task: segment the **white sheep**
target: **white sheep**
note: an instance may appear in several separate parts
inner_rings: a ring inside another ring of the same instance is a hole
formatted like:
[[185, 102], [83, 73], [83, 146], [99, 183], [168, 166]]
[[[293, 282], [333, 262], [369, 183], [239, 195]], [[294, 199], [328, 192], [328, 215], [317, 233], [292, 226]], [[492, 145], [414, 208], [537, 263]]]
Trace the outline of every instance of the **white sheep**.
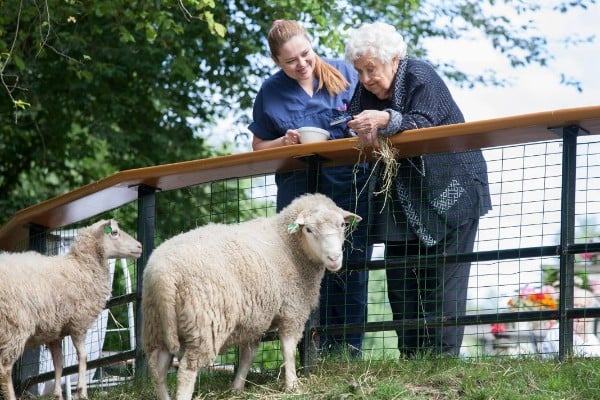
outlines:
[[148, 356], [149, 370], [160, 400], [169, 399], [166, 383], [167, 374], [174, 355], [179, 358], [177, 400], [191, 400], [198, 370], [213, 363], [220, 352], [233, 345], [240, 345], [240, 359], [238, 371], [233, 382], [233, 389], [244, 390], [246, 377], [263, 334], [271, 329], [277, 329], [282, 347], [286, 389], [291, 390], [297, 386], [295, 351], [310, 313], [318, 304], [320, 283], [326, 270], [337, 271], [342, 267], [342, 251], [347, 225], [361, 220], [359, 216], [337, 207], [332, 200], [322, 194], [309, 194], [298, 198], [276, 215], [231, 225], [211, 224], [177, 235], [158, 246], [150, 256], [143, 277], [142, 305], [143, 325], [142, 329], [143, 349]]
[[0, 253], [0, 386], [6, 400], [16, 400], [11, 374], [14, 363], [26, 348], [47, 344], [51, 353], [55, 370], [54, 396], [63, 399], [60, 383], [63, 368], [62, 339], [70, 335], [77, 352], [79, 364], [77, 389], [79, 398], [87, 398], [86, 375], [86, 350], [84, 341], [87, 330], [103, 309], [110, 294], [108, 258], [137, 258], [141, 255], [142, 245], [119, 227], [115, 220], [104, 220], [79, 230], [69, 254], [49, 256], [32, 251], [20, 253]]

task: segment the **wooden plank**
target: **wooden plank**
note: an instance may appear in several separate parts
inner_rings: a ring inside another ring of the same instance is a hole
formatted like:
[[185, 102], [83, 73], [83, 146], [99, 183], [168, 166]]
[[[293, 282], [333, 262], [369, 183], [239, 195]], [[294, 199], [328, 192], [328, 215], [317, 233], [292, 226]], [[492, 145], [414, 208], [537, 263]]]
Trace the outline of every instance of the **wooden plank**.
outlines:
[[[94, 216], [121, 206], [137, 199], [137, 186], [146, 185], [167, 191], [218, 180], [271, 174], [278, 171], [306, 168], [301, 158], [311, 155], [318, 155], [328, 160], [327, 165], [348, 165], [372, 156], [370, 148], [360, 152], [358, 138], [350, 138], [326, 142], [276, 148], [212, 158], [195, 160], [123, 171], [17, 212], [0, 230], [0, 249], [11, 250], [27, 235], [27, 224], [36, 224], [53, 229], [62, 227]], [[551, 128], [573, 125], [578, 125], [590, 134], [600, 134], [600, 106], [593, 106], [520, 115], [453, 125], [406, 131], [392, 138], [392, 142], [399, 151], [401, 157], [440, 152], [468, 150], [551, 140], [560, 138]]]

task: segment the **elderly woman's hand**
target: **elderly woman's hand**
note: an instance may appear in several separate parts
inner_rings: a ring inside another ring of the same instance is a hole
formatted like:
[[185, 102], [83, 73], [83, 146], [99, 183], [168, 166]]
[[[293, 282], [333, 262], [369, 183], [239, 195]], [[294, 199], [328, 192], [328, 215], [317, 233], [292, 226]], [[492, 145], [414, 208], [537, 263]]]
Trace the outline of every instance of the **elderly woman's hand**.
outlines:
[[363, 147], [366, 146], [370, 146], [377, 150], [380, 148], [378, 137], [378, 129], [387, 126], [390, 116], [388, 112], [376, 110], [363, 110], [360, 114], [353, 116], [353, 119], [347, 123], [348, 127], [356, 133]]
[[377, 128], [374, 128], [370, 131], [365, 131], [357, 132], [357, 136], [361, 144], [361, 148], [370, 147], [376, 150], [380, 150], [380, 144], [379, 144]]

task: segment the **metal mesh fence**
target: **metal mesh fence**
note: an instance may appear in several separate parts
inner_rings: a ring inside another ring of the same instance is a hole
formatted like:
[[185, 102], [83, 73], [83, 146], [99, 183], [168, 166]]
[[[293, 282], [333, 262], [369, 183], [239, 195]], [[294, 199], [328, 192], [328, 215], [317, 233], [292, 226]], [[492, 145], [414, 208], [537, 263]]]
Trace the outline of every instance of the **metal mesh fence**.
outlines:
[[[361, 268], [368, 273], [367, 314], [364, 323], [338, 327], [338, 334], [365, 333], [358, 353], [345, 354], [360, 359], [395, 359], [404, 354], [401, 347], [409, 342], [418, 347], [433, 342], [441, 329], [465, 329], [458, 355], [465, 357], [532, 355], [553, 358], [559, 354], [560, 332], [557, 310], [561, 301], [559, 279], [561, 256], [561, 231], [564, 227], [564, 163], [563, 140], [484, 149], [493, 209], [480, 218], [472, 251], [458, 251], [460, 257], [452, 262], [447, 253], [424, 254], [422, 248], [406, 255], [407, 238], [395, 253], [375, 239], [372, 259]], [[600, 143], [597, 136], [578, 138], [575, 178], [574, 244], [569, 250], [574, 266], [572, 281], [568, 289], [573, 295], [572, 331], [573, 353], [578, 356], [600, 356], [600, 343], [598, 339], [598, 296], [600, 292], [600, 257], [598, 220], [600, 216]], [[220, 181], [157, 194], [155, 245], [179, 233], [209, 223], [234, 223], [275, 213], [277, 190], [273, 176], [253, 176], [246, 178]], [[133, 262], [117, 260], [111, 264], [113, 293], [107, 308], [90, 331], [88, 339], [90, 362], [87, 384], [109, 387], [134, 377], [136, 340], [134, 306], [139, 271]], [[47, 375], [53, 369], [46, 350], [42, 348], [28, 351], [22, 358], [16, 376], [29, 391], [40, 394], [47, 393], [51, 383], [40, 382], [40, 378], [27, 379], [39, 374]], [[465, 312], [452, 313], [452, 305], [441, 304], [438, 297], [424, 298], [424, 293], [438, 293], [452, 288], [436, 286], [454, 261], [468, 265], [455, 271], [466, 285]], [[275, 335], [263, 342], [252, 367], [258, 371], [277, 372], [281, 364], [281, 347]], [[44, 247], [37, 249], [49, 254], [65, 252], [76, 230], [69, 228], [45, 236]], [[117, 218], [128, 232], [135, 231], [137, 208], [132, 204], [103, 215]], [[233, 370], [237, 362], [237, 350], [231, 349], [216, 359], [214, 368]], [[415, 292], [413, 305], [407, 298], [395, 305], [395, 317], [389, 297], [389, 287], [395, 288], [401, 298], [409, 291]], [[323, 351], [319, 337], [328, 334], [327, 327], [316, 324], [312, 329], [311, 344]], [[65, 367], [76, 363], [75, 351], [64, 341]], [[366, 220], [371, 232], [389, 228]], [[64, 386], [75, 387], [76, 375], [67, 375]], [[351, 196], [351, 187], [340, 186], [331, 189]], [[418, 280], [407, 279], [425, 271], [434, 275]], [[65, 369], [66, 374], [75, 373], [75, 367]], [[334, 300], [324, 297], [321, 304]], [[418, 283], [432, 287], [414, 287]]]

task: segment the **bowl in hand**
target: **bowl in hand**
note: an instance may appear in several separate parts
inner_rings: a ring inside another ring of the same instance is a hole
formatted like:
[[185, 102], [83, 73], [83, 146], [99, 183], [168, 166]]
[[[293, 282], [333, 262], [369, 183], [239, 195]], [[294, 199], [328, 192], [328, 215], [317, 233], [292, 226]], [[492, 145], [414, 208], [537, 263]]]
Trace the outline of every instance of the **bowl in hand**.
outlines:
[[330, 134], [327, 130], [316, 127], [302, 127], [297, 129], [300, 135], [300, 143], [304, 144], [307, 143], [311, 143], [315, 142], [326, 141], [330, 138]]

